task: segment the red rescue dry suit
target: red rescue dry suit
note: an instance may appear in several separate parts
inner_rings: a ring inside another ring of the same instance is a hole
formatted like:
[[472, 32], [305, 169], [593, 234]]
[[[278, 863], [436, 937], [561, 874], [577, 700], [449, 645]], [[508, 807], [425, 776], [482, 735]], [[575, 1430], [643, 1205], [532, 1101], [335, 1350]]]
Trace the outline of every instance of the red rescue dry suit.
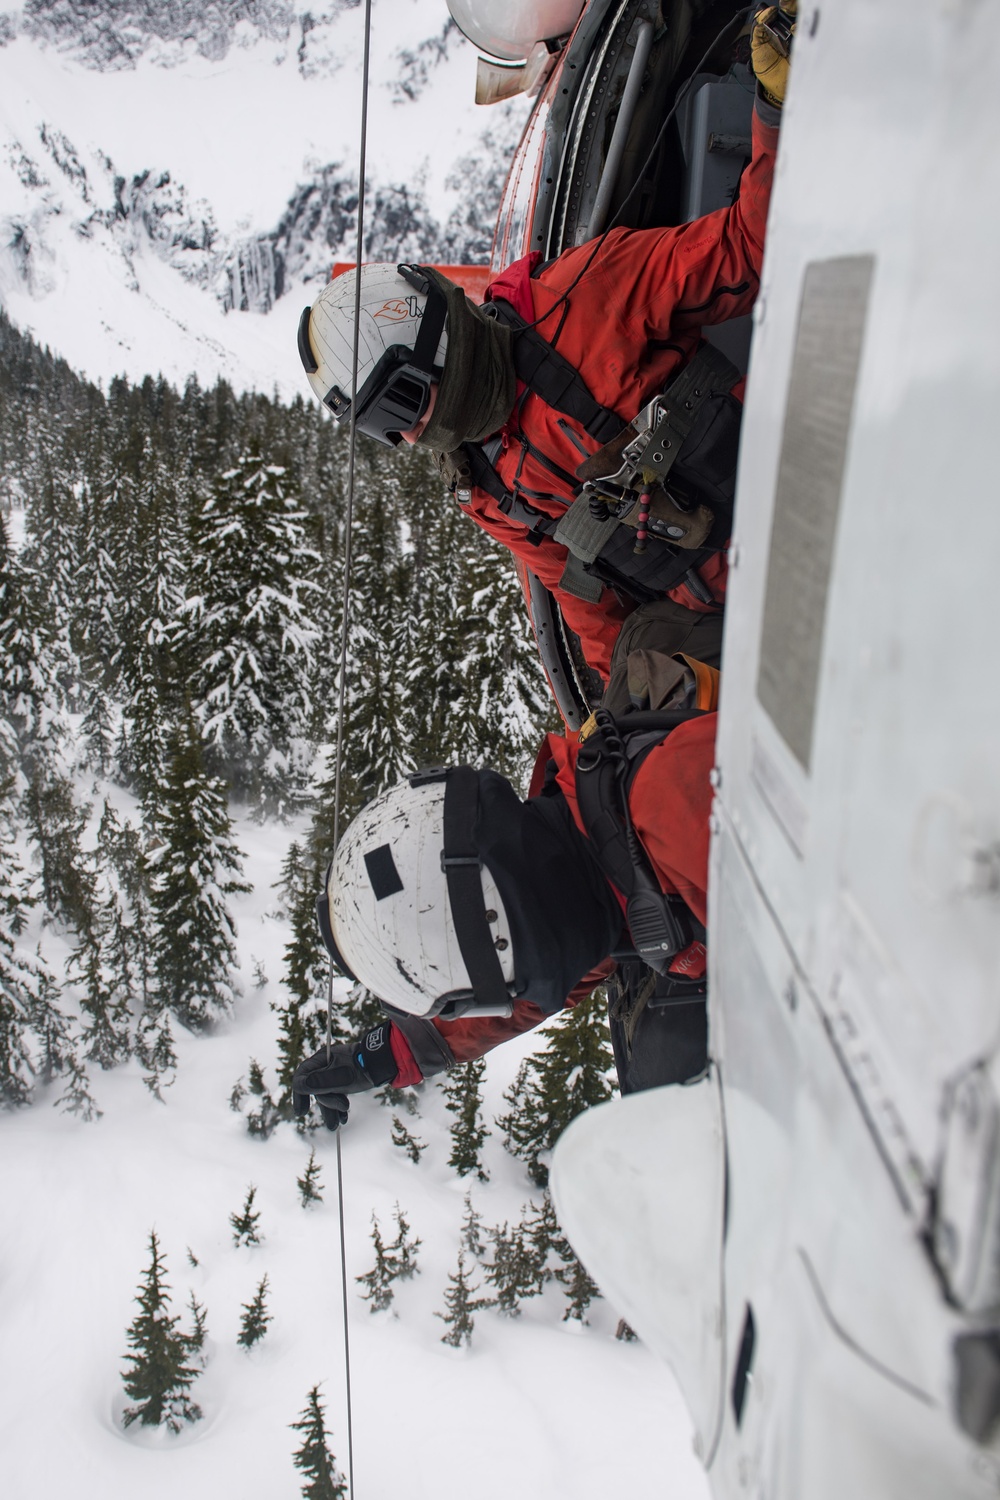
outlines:
[[[778, 112], [758, 99], [752, 123], [753, 153], [734, 204], [690, 223], [666, 229], [610, 231], [590, 265], [593, 243], [567, 251], [543, 267], [537, 253], [512, 264], [487, 290], [487, 300], [502, 299], [529, 323], [548, 313], [586, 265], [587, 269], [567, 301], [536, 329], [577, 370], [596, 402], [629, 421], [689, 363], [698, 348], [701, 329], [748, 313], [757, 295], [778, 132]], [[580, 425], [519, 386], [520, 396], [500, 435], [500, 453], [492, 462], [505, 487], [548, 517], [561, 516], [574, 497], [573, 477], [582, 459], [600, 446]], [[588, 663], [607, 680], [615, 640], [629, 609], [606, 587], [597, 602], [588, 602], [561, 587], [568, 550], [550, 535], [541, 535], [507, 514], [486, 490], [473, 486], [463, 506], [481, 526], [511, 550], [557, 598], [568, 625], [579, 635]], [[699, 568], [701, 599], [684, 582], [668, 591], [671, 598], [695, 612], [717, 609], [725, 597], [727, 567], [723, 548]], [[732, 392], [742, 396], [742, 382]]]
[[[633, 823], [664, 893], [679, 896], [699, 924], [706, 920], [710, 807], [713, 796], [709, 778], [713, 764], [717, 715], [711, 712], [683, 723], [647, 753], [631, 783], [628, 801]], [[505, 1041], [531, 1029], [549, 1017], [537, 1004], [516, 999], [510, 1017], [469, 1017], [451, 1021], [393, 1017], [391, 1047], [399, 1069], [393, 1083], [397, 1087], [413, 1084], [458, 1062], [475, 1059]], [[581, 834], [586, 837], [586, 827], [578, 805], [576, 771], [580, 748], [576, 738], [550, 734], [543, 742], [536, 764], [530, 796], [538, 796], [546, 777], [558, 787]], [[705, 949], [695, 941], [670, 966], [679, 977], [696, 978], [705, 973]], [[615, 966], [609, 958], [579, 981], [565, 1003], [571, 1005], [586, 997]], [[611, 888], [621, 905], [620, 893]]]

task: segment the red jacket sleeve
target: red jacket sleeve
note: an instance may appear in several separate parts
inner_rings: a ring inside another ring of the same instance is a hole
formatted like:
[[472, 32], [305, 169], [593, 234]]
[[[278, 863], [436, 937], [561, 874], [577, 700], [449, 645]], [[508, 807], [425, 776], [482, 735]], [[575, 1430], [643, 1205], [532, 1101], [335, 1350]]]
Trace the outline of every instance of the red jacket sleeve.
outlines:
[[650, 752], [636, 776], [629, 799], [634, 825], [655, 867], [663, 889], [677, 891], [702, 923], [707, 921], [709, 822], [713, 794], [709, 779], [714, 760], [714, 746], [717, 716], [712, 714], [679, 726], [663, 743]]

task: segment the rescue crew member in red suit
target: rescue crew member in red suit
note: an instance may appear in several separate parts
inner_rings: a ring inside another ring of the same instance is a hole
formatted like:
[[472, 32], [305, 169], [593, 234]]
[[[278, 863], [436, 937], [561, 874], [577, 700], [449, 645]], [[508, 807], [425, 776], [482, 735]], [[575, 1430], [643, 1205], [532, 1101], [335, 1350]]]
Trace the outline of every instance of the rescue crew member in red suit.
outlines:
[[[469, 516], [512, 551], [553, 592], [590, 665], [607, 681], [619, 632], [634, 603], [625, 589], [590, 585], [588, 599], [566, 586], [568, 552], [543, 524], [561, 518], [580, 487], [574, 476], [582, 461], [604, 445], [516, 378], [509, 352], [493, 322], [431, 267], [362, 266], [362, 317], [356, 400], [358, 428], [387, 443], [420, 442], [438, 450]], [[514, 263], [488, 287], [487, 302], [505, 302], [576, 370], [597, 406], [628, 423], [687, 366], [700, 346], [702, 328], [748, 313], [757, 296], [780, 116], [788, 67], [758, 23], [753, 33], [752, 60], [759, 81], [752, 128], [753, 152], [732, 207], [676, 227], [641, 230], [614, 228], [597, 242], [569, 250], [544, 266], [536, 253]], [[299, 349], [313, 388], [342, 421], [349, 417], [355, 278], [347, 273], [326, 286], [299, 326]], [[685, 651], [717, 665], [721, 641], [719, 620], [728, 578], [724, 537], [701, 565], [665, 593], [673, 605], [670, 636], [656, 643], [667, 652]], [[542, 518], [542, 529], [526, 524], [477, 483], [463, 484], [452, 461], [463, 446], [498, 437], [500, 451], [491, 463], [505, 490]], [[431, 322], [426, 295], [412, 290], [430, 282], [433, 296], [448, 296], [430, 348], [419, 349], [420, 327]]]
[[[505, 958], [504, 997], [513, 996], [508, 1015], [476, 1013], [469, 996], [470, 968], [454, 940], [454, 905], [438, 855], [449, 853], [441, 800], [440, 772], [434, 785], [402, 783], [358, 815], [338, 849], [329, 877], [328, 942], [339, 965], [385, 1001], [392, 1019], [351, 1042], [322, 1050], [299, 1066], [293, 1085], [300, 1113], [315, 1096], [331, 1129], [346, 1120], [349, 1094], [387, 1084], [400, 1088], [487, 1052], [586, 997], [614, 966], [610, 955], [629, 945], [624, 900], [593, 853], [578, 800], [577, 762], [586, 749], [572, 736], [549, 735], [541, 746], [529, 798], [522, 803], [507, 780], [492, 772], [464, 772], [480, 782], [475, 817], [475, 881], [482, 879], [490, 939]], [[679, 899], [691, 921], [688, 941], [670, 965], [670, 979], [695, 984], [704, 974], [710, 807], [716, 716], [712, 711], [680, 723], [642, 759], [627, 794], [632, 822], [662, 892]], [[673, 1076], [625, 1075], [615, 1047], [623, 1090], [691, 1076], [673, 1061]], [[456, 1018], [440, 1014], [443, 996], [464, 995], [469, 1012]], [[694, 1041], [705, 1066], [704, 1006], [691, 1019], [702, 1029]]]

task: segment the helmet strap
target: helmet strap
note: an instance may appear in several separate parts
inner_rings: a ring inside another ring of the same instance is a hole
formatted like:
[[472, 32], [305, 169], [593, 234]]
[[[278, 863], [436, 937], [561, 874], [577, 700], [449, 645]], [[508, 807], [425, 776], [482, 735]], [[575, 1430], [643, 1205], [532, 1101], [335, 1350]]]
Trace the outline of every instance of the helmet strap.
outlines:
[[496, 1014], [509, 1011], [511, 998], [487, 918], [481, 874], [482, 861], [477, 849], [475, 834], [479, 813], [479, 773], [470, 767], [460, 766], [449, 771], [446, 782], [443, 823], [444, 846], [441, 857], [457, 939], [476, 999], [476, 1009], [494, 1008]]

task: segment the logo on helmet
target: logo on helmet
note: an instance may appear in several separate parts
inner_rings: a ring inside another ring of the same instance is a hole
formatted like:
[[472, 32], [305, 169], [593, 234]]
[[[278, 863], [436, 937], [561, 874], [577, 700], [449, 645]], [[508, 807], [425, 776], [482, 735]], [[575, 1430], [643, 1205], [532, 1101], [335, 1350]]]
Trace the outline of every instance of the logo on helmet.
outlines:
[[416, 295], [412, 295], [404, 298], [392, 298], [385, 301], [381, 307], [373, 313], [373, 319], [391, 322], [396, 322], [419, 317], [421, 312]]

